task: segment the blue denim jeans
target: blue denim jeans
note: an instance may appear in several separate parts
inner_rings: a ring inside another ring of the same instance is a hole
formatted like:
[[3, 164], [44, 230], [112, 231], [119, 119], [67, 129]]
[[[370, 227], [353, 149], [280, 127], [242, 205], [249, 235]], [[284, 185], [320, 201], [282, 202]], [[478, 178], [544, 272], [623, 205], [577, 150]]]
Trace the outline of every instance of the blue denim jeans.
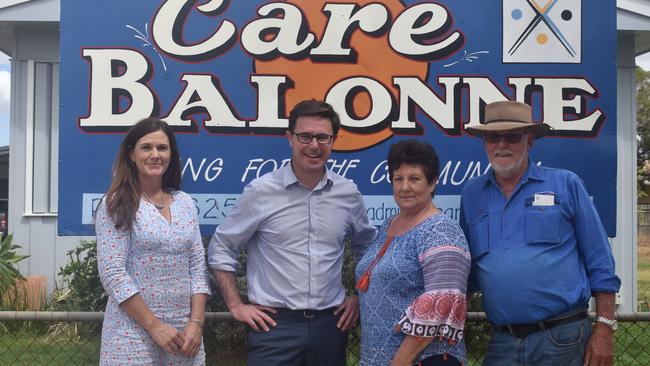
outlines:
[[591, 334], [591, 321], [588, 318], [581, 320], [557, 326], [546, 330], [533, 333], [524, 338], [517, 338], [505, 332], [493, 331], [486, 356], [482, 364], [484, 366], [574, 366], [582, 366], [587, 342]]

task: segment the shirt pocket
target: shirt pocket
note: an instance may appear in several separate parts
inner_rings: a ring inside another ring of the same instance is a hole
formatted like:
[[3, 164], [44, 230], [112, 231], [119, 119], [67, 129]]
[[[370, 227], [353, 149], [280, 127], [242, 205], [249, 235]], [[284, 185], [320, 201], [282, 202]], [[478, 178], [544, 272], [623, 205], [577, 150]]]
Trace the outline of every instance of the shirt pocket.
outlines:
[[469, 223], [469, 231], [470, 251], [472, 260], [475, 260], [483, 256], [489, 252], [489, 222], [488, 215], [483, 215]]
[[554, 245], [560, 244], [560, 228], [562, 217], [561, 211], [552, 209], [532, 207], [525, 212], [525, 240], [527, 244], [533, 244], [537, 245], [541, 244]]

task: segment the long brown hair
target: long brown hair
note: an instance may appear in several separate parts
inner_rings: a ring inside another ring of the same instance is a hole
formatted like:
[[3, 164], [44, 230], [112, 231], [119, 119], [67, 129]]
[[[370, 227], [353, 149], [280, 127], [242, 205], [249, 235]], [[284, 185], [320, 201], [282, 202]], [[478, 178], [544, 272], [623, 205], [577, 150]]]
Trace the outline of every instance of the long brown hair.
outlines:
[[171, 156], [168, 168], [162, 176], [162, 189], [168, 192], [180, 189], [181, 178], [180, 157], [176, 140], [170, 127], [162, 120], [155, 118], [145, 118], [130, 128], [121, 144], [112, 168], [113, 178], [105, 199], [107, 212], [113, 223], [118, 230], [131, 230], [139, 205], [141, 193], [141, 187], [139, 182], [137, 168], [131, 161], [130, 155], [140, 138], [150, 133], [161, 130], [166, 134], [169, 140]]

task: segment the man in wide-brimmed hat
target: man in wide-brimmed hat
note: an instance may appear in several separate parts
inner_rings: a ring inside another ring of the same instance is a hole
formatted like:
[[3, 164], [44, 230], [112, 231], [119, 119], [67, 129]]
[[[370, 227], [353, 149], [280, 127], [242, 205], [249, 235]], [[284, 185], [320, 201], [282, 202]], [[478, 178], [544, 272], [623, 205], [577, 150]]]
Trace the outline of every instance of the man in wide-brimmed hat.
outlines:
[[[613, 361], [613, 333], [617, 326], [615, 318], [615, 293], [619, 290], [620, 282], [614, 271], [614, 261], [605, 231], [582, 180], [571, 171], [538, 166], [528, 157], [535, 140], [549, 134], [550, 126], [533, 122], [531, 108], [526, 104], [510, 101], [490, 103], [485, 108], [485, 123], [465, 128], [470, 134], [482, 137], [491, 169], [484, 175], [468, 182], [462, 191], [460, 221], [468, 240], [473, 261], [469, 288], [482, 292], [483, 306], [493, 327], [492, 337], [483, 365], [519, 365], [611, 365]], [[593, 331], [587, 314], [588, 302], [593, 295], [596, 300], [596, 321]]]

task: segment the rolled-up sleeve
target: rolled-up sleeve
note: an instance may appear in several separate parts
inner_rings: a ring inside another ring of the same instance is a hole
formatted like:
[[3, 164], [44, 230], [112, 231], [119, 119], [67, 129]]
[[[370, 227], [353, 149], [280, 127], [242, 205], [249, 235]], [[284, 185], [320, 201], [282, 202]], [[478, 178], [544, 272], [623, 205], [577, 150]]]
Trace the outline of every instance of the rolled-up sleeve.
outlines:
[[470, 267], [470, 255], [466, 243], [455, 243], [452, 238], [447, 244], [432, 246], [421, 252], [418, 258], [422, 269], [425, 292], [416, 298], [405, 311], [404, 315], [399, 322], [400, 330], [409, 335], [421, 337], [442, 337], [458, 343], [463, 337], [467, 306], [466, 286]]
[[98, 270], [101, 282], [108, 296], [112, 298], [119, 304], [131, 297], [140, 291], [132, 278], [126, 271], [126, 260], [128, 255], [130, 235], [128, 231], [124, 230], [117, 230], [114, 225], [107, 212], [105, 203], [103, 200], [97, 209], [95, 220], [95, 227], [97, 238], [97, 254]]
[[265, 197], [256, 191], [251, 183], [245, 187], [239, 198], [237, 203], [225, 220], [217, 227], [211, 239], [208, 250], [208, 263], [211, 269], [235, 272], [238, 266], [238, 259], [242, 246], [246, 244], [257, 230], [261, 219], [260, 210], [260, 197]]

